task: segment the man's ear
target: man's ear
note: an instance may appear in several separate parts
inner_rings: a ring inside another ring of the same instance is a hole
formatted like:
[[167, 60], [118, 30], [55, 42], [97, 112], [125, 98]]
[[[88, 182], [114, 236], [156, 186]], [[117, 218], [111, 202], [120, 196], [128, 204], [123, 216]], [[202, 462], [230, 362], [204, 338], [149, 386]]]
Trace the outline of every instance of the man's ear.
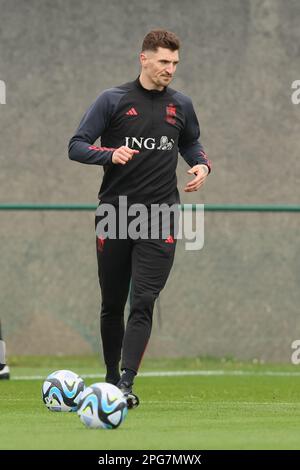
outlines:
[[141, 52], [140, 55], [140, 61], [141, 65], [145, 65], [146, 61], [147, 61], [147, 57], [145, 53], [146, 52]]

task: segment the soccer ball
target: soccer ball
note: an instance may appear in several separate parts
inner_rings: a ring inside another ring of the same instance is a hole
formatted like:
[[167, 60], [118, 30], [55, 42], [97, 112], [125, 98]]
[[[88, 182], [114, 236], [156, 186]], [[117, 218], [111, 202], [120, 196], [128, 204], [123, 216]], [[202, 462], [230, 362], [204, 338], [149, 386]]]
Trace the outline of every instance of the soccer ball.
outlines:
[[42, 388], [42, 397], [43, 401], [50, 411], [59, 411], [68, 412], [77, 411], [79, 402], [81, 395], [85, 388], [83, 379], [73, 372], [68, 370], [58, 370], [49, 375], [44, 382]]
[[120, 389], [111, 384], [105, 383], [95, 383], [85, 389], [81, 396], [77, 413], [79, 416], [81, 421], [89, 428], [116, 429], [124, 420], [128, 411], [126, 399]]

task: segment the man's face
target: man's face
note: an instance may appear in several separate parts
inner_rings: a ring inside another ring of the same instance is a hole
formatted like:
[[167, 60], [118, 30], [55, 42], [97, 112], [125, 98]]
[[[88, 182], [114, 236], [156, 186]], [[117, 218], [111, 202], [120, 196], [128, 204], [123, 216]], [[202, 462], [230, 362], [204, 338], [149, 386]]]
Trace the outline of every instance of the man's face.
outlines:
[[140, 54], [140, 58], [142, 66], [143, 72], [147, 77], [157, 88], [161, 88], [169, 85], [171, 82], [175, 73], [177, 65], [179, 61], [179, 56], [178, 51], [174, 51], [164, 48], [159, 47], [157, 51], [145, 51]]

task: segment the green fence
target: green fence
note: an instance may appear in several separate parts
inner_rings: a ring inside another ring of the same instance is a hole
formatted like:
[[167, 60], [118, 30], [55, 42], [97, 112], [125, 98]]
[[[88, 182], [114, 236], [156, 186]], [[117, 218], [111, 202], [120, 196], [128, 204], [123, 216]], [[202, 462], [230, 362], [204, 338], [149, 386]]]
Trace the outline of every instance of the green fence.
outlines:
[[[205, 211], [228, 212], [300, 212], [300, 205], [270, 205], [265, 204], [261, 205], [249, 204], [241, 205], [243, 204], [205, 204], [204, 207]], [[94, 211], [98, 207], [94, 204], [35, 204], [27, 203], [23, 204], [15, 203], [2, 203], [0, 206], [0, 210], [19, 211], [23, 210], [38, 211], [50, 210], [57, 211]], [[181, 210], [197, 210], [197, 204], [181, 204]]]
[[[292, 352], [291, 343], [300, 337], [300, 264], [300, 235], [299, 217], [294, 213], [300, 211], [299, 205], [237, 205], [205, 204], [205, 247], [199, 251], [186, 251], [182, 240], [178, 241], [174, 266], [167, 284], [155, 309], [152, 335], [147, 351], [148, 356], [232, 356], [238, 358], [289, 362]], [[1, 318], [9, 354], [87, 354], [101, 351], [99, 340], [99, 306], [101, 301], [98, 283], [95, 250], [94, 217], [96, 204], [1, 204], [0, 245], [1, 270], [0, 274]], [[182, 205], [183, 210], [196, 210], [197, 205]]]

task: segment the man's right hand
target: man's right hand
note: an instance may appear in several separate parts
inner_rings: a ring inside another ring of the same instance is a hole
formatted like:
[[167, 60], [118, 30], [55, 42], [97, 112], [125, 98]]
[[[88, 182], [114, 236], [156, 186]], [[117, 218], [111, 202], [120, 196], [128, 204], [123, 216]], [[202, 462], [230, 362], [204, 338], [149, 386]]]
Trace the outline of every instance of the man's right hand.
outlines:
[[112, 163], [115, 164], [120, 164], [124, 165], [128, 163], [132, 158], [134, 154], [138, 154], [140, 152], [137, 150], [133, 150], [126, 146], [121, 146], [113, 152], [112, 157]]

